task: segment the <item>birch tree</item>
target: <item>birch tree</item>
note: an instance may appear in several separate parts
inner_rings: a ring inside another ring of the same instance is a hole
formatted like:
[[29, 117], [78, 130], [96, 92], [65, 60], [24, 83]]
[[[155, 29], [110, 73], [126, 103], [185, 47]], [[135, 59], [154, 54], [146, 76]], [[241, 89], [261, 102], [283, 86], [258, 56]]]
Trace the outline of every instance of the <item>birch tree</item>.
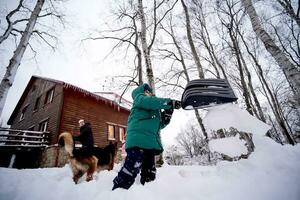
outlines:
[[[208, 63], [212, 65], [215, 71], [215, 76], [220, 79], [221, 75], [221, 73], [226, 80], [227, 78], [227, 74], [226, 76], [225, 68], [221, 62], [220, 58], [217, 55], [216, 47], [214, 47], [218, 45], [213, 44], [211, 40], [211, 33], [208, 29], [207, 18], [207, 12], [204, 8], [209, 7], [203, 4], [207, 2], [201, 1], [193, 0], [192, 3], [191, 15], [193, 16], [195, 23], [194, 22], [196, 28], [194, 28], [195, 38], [195, 39], [199, 40], [201, 44], [205, 47], [209, 56], [209, 58], [205, 59]], [[219, 72], [220, 69], [222, 73]]]
[[3, 107], [4, 107], [8, 92], [14, 81], [15, 76], [18, 68], [21, 62], [21, 60], [28, 45], [29, 41], [30, 38], [34, 29], [38, 16], [40, 13], [45, 2], [45, 0], [38, 0], [33, 10], [29, 19], [25, 30], [16, 49], [12, 58], [10, 59], [9, 64], [6, 69], [6, 72], [1, 82], [0, 87], [0, 116], [2, 113]]
[[[0, 115], [2, 114], [3, 108], [10, 88], [13, 84], [15, 76], [24, 54], [28, 45], [35, 55], [37, 53], [34, 48], [30, 43], [30, 41], [33, 36], [37, 36], [35, 41], [41, 41], [51, 48], [51, 49], [55, 51], [58, 39], [55, 35], [54, 31], [45, 31], [41, 27], [36, 27], [37, 21], [44, 19], [48, 19], [48, 24], [50, 20], [55, 20], [60, 22], [60, 24], [64, 26], [64, 15], [59, 11], [55, 3], [50, 0], [37, 0], [35, 5], [32, 11], [26, 4], [24, 0], [20, 0], [16, 8], [11, 11], [7, 14], [6, 19], [7, 27], [5, 28], [3, 33], [0, 37], [0, 44], [11, 37], [15, 37], [15, 41], [19, 41], [11, 59], [10, 59], [4, 75], [1, 81], [0, 88]], [[44, 20], [39, 23], [46, 28], [49, 27]], [[46, 2], [48, 3], [45, 10], [42, 9]], [[23, 31], [22, 26], [25, 22], [27, 23]], [[24, 17], [25, 15], [29, 15], [29, 17]], [[60, 2], [60, 0], [56, 2]]]
[[189, 44], [191, 49], [192, 55], [194, 59], [199, 75], [200, 80], [201, 79], [204, 79], [204, 72], [203, 67], [200, 61], [200, 59], [197, 52], [193, 39], [191, 31], [192, 31], [190, 22], [190, 18], [189, 11], [187, 5], [186, 5], [184, 0], [181, 0], [181, 4], [182, 4], [185, 16], [186, 26], [186, 32]]
[[[184, 12], [185, 16], [185, 20], [186, 24], [185, 23], [186, 29], [186, 33], [188, 40], [189, 45], [191, 50], [194, 61], [196, 65], [200, 80], [205, 78], [204, 73], [203, 67], [200, 61], [200, 59], [196, 49], [196, 47], [193, 40], [191, 24], [190, 20], [190, 16], [188, 8], [188, 6], [186, 5], [184, 0], [181, 0], [181, 2]], [[208, 136], [200, 115], [199, 111], [196, 109], [194, 109], [195, 113], [197, 119], [201, 129], [206, 139], [208, 140]]]
[[290, 0], [276, 0], [279, 5], [283, 8], [285, 14], [287, 15], [294, 20], [295, 20], [299, 28], [300, 26], [300, 15], [299, 17], [300, 11], [300, 4], [299, 0], [298, 1], [298, 5], [294, 5], [298, 8], [295, 9], [292, 4], [292, 1]]
[[218, 17], [221, 23], [225, 30], [227, 30], [227, 34], [230, 38], [224, 38], [224, 39], [228, 46], [231, 52], [232, 58], [234, 58], [236, 62], [235, 63], [236, 66], [239, 74], [238, 80], [239, 80], [243, 97], [245, 102], [246, 108], [247, 111], [252, 115], [256, 114], [255, 113], [251, 99], [250, 93], [248, 88], [247, 81], [245, 74], [245, 70], [243, 64], [243, 56], [240, 49], [238, 34], [238, 30], [239, 28], [242, 15], [241, 10], [234, 2], [227, 0], [222, 2], [224, 5], [224, 7], [219, 7], [217, 11], [218, 15]]
[[277, 63], [282, 70], [288, 81], [290, 85], [295, 96], [295, 101], [296, 101], [299, 107], [300, 103], [300, 73], [296, 66], [292, 64], [286, 56], [276, 44], [269, 34], [268, 34], [262, 26], [256, 11], [253, 5], [251, 0], [243, 0], [241, 1], [250, 19], [252, 27], [257, 36], [263, 43], [267, 51], [270, 53]]
[[153, 25], [152, 23], [153, 28], [152, 37], [150, 38], [150, 42], [148, 45], [147, 39], [147, 35], [151, 35], [147, 33], [147, 28], [146, 19], [144, 11], [143, 2], [143, 0], [138, 0], [138, 12], [141, 25], [141, 29], [140, 36], [143, 53], [144, 57], [148, 82], [153, 89], [153, 93], [155, 94], [155, 89], [154, 76], [152, 66], [151, 56], [150, 55], [151, 49], [156, 39], [157, 31], [159, 25], [164, 19], [171, 10], [173, 9], [177, 2], [177, 0], [172, 3], [170, 8], [166, 10], [162, 16], [160, 17], [157, 16], [157, 12], [159, 8], [160, 7], [164, 4], [168, 2], [164, 0], [160, 2], [159, 2], [155, 0], [153, 2]]
[[[151, 46], [148, 46], [146, 37], [147, 33], [146, 22], [145, 15], [144, 11], [143, 4], [142, 0], [138, 0], [138, 14], [140, 19], [141, 27], [140, 37], [141, 41], [142, 49], [144, 57], [146, 69], [146, 71], [148, 82], [153, 90], [154, 95], [155, 94], [155, 90], [154, 77], [153, 73], [152, 64], [150, 56], [150, 52]], [[154, 36], [156, 34], [155, 32]]]
[[14, 15], [20, 11], [20, 10], [23, 6], [24, 0], [20, 0], [16, 8], [11, 11], [7, 14], [5, 18], [6, 20], [7, 26], [4, 32], [0, 37], [0, 44], [7, 39], [14, 30], [14, 26], [24, 21], [28, 21], [29, 20], [25, 18], [12, 21], [11, 19], [13, 15]]
[[259, 62], [255, 55], [250, 49], [248, 44], [245, 39], [241, 36], [244, 45], [251, 59], [254, 64], [255, 69], [259, 79], [262, 86], [262, 89], [266, 98], [275, 117], [275, 119], [279, 127], [281, 132], [289, 143], [293, 143], [293, 141], [286, 125], [287, 122], [282, 118], [282, 111], [281, 106], [272, 91], [271, 87], [266, 78], [263, 71], [263, 68]]

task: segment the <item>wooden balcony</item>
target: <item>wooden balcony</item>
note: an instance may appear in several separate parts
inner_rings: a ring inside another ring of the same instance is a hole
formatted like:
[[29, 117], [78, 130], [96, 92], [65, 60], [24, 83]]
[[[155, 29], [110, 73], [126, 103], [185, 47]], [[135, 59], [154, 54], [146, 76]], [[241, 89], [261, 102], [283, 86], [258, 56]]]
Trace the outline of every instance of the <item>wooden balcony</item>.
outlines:
[[0, 127], [0, 149], [5, 150], [21, 150], [38, 149], [42, 149], [48, 146], [49, 144], [49, 139], [50, 133], [48, 132], [35, 131], [21, 130], [12, 129], [8, 128], [4, 128]]

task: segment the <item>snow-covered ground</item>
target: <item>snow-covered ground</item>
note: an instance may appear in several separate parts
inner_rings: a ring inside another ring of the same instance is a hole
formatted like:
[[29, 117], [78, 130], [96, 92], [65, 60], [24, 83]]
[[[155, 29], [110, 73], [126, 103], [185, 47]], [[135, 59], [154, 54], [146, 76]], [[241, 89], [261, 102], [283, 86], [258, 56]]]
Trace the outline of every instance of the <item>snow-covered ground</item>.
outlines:
[[[72, 175], [68, 165], [62, 168], [36, 169], [28, 169], [20, 170], [14, 169], [0, 168], [0, 200], [64, 200], [68, 199], [77, 200], [94, 200], [98, 199], [113, 200], [183, 200], [228, 200], [233, 200], [237, 199], [248, 200], [300, 200], [300, 145], [292, 146], [288, 145], [282, 146], [276, 143], [262, 134], [266, 130], [266, 126], [257, 122], [242, 111], [233, 106], [224, 106], [210, 111], [205, 120], [209, 125], [213, 117], [215, 122], [219, 125], [226, 125], [226, 120], [235, 125], [234, 118], [238, 117], [241, 123], [236, 123], [240, 129], [247, 128], [249, 132], [253, 126], [253, 130], [260, 132], [260, 134], [253, 134], [254, 143], [256, 147], [254, 152], [250, 155], [249, 159], [236, 162], [221, 162], [214, 166], [171, 166], [165, 165], [157, 170], [157, 180], [143, 186], [139, 183], [139, 176], [134, 185], [128, 190], [119, 189], [111, 191], [113, 178], [116, 176], [120, 166], [116, 165], [113, 171], [105, 171], [95, 175], [96, 179], [90, 182], [85, 182], [83, 179], [79, 184], [75, 185], [72, 180]], [[236, 139], [224, 140], [224, 146], [232, 144], [236, 143]], [[218, 119], [218, 115], [229, 116], [222, 119]], [[221, 146], [222, 142], [218, 141], [216, 146]], [[240, 146], [235, 149], [242, 149]], [[248, 124], [241, 125], [247, 122]]]

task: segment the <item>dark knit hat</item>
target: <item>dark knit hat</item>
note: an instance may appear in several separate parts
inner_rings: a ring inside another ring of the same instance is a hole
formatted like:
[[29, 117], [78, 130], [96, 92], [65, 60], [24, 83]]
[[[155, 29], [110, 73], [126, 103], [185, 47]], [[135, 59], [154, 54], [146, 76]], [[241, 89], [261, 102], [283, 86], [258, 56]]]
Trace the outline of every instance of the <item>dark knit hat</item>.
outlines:
[[146, 82], [144, 85], [144, 91], [146, 91], [146, 90], [152, 93], [152, 89]]

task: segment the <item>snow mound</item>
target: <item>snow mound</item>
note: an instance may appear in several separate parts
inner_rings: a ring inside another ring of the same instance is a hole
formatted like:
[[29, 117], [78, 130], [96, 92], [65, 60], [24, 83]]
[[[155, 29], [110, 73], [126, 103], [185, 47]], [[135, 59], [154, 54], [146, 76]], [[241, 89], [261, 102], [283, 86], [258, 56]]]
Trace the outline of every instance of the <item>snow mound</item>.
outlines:
[[222, 105], [214, 107], [209, 108], [209, 112], [207, 114], [204, 118], [203, 121], [206, 127], [210, 130], [217, 130], [223, 128], [228, 129], [231, 127], [233, 127], [241, 131], [261, 135], [265, 135], [266, 133], [270, 128], [270, 126], [264, 123], [251, 115], [245, 110], [240, 109], [237, 104], [224, 104], [226, 105]]
[[68, 199], [77, 200], [96, 200], [100, 199], [119, 200], [175, 200], [197, 200], [201, 199], [210, 200], [225, 200], [229, 199], [236, 200], [240, 199], [247, 200], [280, 200], [284, 199], [293, 200], [300, 200], [300, 175], [299, 171], [300, 161], [300, 145], [292, 146], [288, 145], [282, 146], [268, 138], [254, 135], [254, 141], [256, 145], [256, 151], [250, 155], [249, 159], [243, 160], [236, 162], [221, 162], [214, 166], [171, 166], [165, 165], [157, 170], [157, 177], [155, 181], [142, 186], [139, 182], [139, 175], [133, 186], [128, 190], [119, 189], [111, 191], [113, 178], [116, 176], [120, 167], [118, 164], [111, 172], [103, 171], [96, 175], [96, 179], [90, 182], [86, 182], [83, 180], [76, 186], [72, 180], [72, 175], [69, 166], [61, 168], [30, 169], [20, 170], [14, 169], [0, 168], [0, 199], [7, 200], [64, 200]]
[[[175, 200], [197, 200], [201, 199], [208, 200], [225, 200], [229, 199], [236, 200], [281, 200], [285, 199], [292, 200], [300, 200], [300, 175], [299, 171], [300, 161], [300, 145], [292, 146], [288, 145], [282, 146], [276, 143], [268, 137], [262, 137], [269, 127], [249, 115], [234, 105], [230, 106], [226, 105], [226, 107], [218, 107], [210, 111], [205, 119], [211, 129], [215, 130], [219, 128], [228, 128], [232, 126], [243, 131], [253, 133], [253, 138], [255, 146], [255, 151], [246, 159], [235, 162], [231, 162], [223, 161], [214, 166], [173, 166], [165, 165], [157, 170], [156, 181], [145, 184], [144, 186], [139, 183], [139, 175], [132, 187], [128, 190], [119, 189], [111, 191], [113, 178], [117, 175], [121, 165], [116, 165], [112, 171], [104, 171], [95, 175], [96, 179], [89, 182], [82, 181], [77, 185], [73, 183], [71, 170], [68, 165], [62, 168], [28, 169], [19, 170], [15, 169], [0, 168], [0, 199], [7, 200], [64, 200], [68, 199], [77, 200], [96, 200], [100, 199], [115, 200]], [[214, 141], [211, 145], [220, 151], [227, 151], [226, 154], [237, 153], [237, 146], [242, 144], [237, 144], [236, 138], [229, 138]], [[232, 146], [234, 146], [234, 152], [229, 151]], [[244, 150], [240, 145], [241, 153]]]
[[209, 147], [212, 152], [217, 152], [222, 153], [231, 157], [239, 156], [242, 154], [246, 154], [248, 153], [247, 149], [245, 145], [245, 142], [239, 139], [239, 135], [237, 135], [234, 137], [224, 138], [216, 139], [209, 141]]

